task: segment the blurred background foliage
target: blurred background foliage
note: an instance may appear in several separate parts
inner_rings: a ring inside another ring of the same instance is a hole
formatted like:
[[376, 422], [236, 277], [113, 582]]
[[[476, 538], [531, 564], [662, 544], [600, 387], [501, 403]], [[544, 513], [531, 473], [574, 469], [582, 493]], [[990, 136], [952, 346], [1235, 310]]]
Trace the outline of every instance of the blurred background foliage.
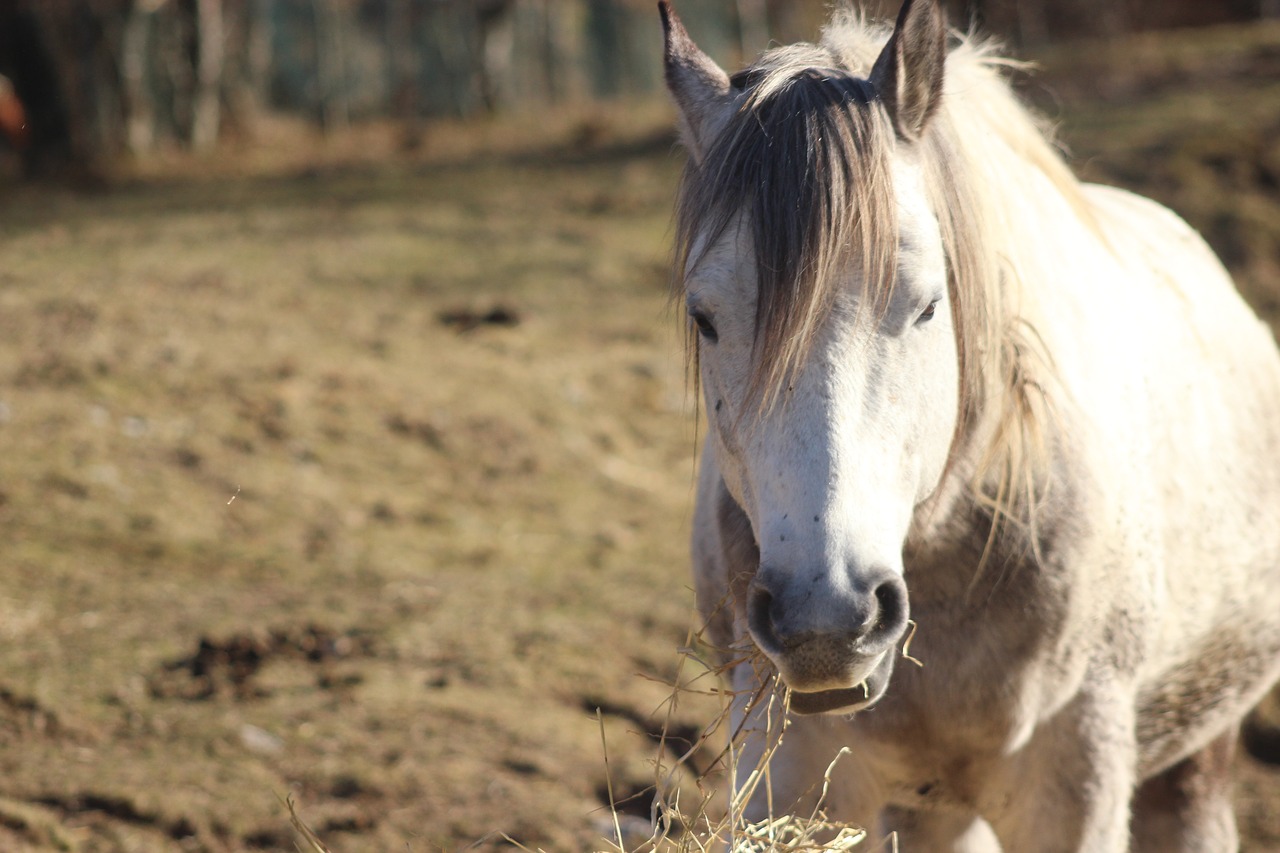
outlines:
[[[0, 163], [9, 175], [36, 176], [93, 170], [124, 155], [143, 158], [162, 148], [208, 151], [224, 138], [252, 139], [261, 117], [272, 112], [304, 117], [325, 133], [365, 119], [389, 118], [402, 123], [406, 145], [414, 146], [432, 119], [534, 111], [550, 106], [655, 93], [661, 81], [659, 37], [653, 0], [4, 0], [0, 5]], [[950, 20], [998, 34], [1016, 50], [1036, 50], [1054, 42], [1085, 37], [1116, 38], [1139, 31], [1245, 21], [1280, 14], [1278, 0], [949, 0]], [[727, 64], [747, 59], [769, 44], [813, 37], [830, 4], [813, 0], [687, 0], [679, 10], [706, 50]], [[897, 0], [875, 0], [861, 5], [873, 14], [892, 14]]]

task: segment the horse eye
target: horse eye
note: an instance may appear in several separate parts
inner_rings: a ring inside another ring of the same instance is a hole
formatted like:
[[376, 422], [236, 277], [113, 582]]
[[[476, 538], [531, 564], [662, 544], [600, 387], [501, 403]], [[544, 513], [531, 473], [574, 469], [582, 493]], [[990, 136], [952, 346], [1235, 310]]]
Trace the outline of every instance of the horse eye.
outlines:
[[937, 299], [936, 301], [931, 302], [921, 314], [917, 320], [917, 324], [921, 324], [930, 320], [934, 317], [938, 303]]
[[709, 317], [700, 311], [692, 311], [690, 316], [698, 331], [701, 336], [711, 343], [715, 343], [718, 339], [718, 334]]

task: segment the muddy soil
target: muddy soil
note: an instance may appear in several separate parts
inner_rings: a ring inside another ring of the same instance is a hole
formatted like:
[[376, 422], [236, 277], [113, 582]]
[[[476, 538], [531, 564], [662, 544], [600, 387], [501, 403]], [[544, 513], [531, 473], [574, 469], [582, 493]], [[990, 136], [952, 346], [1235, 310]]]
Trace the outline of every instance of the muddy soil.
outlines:
[[[398, 152], [394, 129], [365, 128], [323, 144], [286, 126], [263, 128], [266, 147], [196, 164], [160, 163], [93, 195], [50, 187], [5, 187], [0, 202], [0, 820], [0, 849], [18, 851], [291, 850], [296, 840], [283, 799], [336, 851], [490, 849], [519, 844], [551, 850], [597, 849], [612, 830], [611, 799], [628, 828], [648, 815], [660, 739], [685, 747], [720, 707], [698, 681], [673, 704], [671, 685], [698, 674], [680, 655], [694, 621], [686, 551], [696, 429], [675, 313], [666, 306], [671, 197], [681, 164], [665, 107], [608, 111], [549, 124], [435, 128], [419, 154]], [[1128, 185], [1174, 205], [1213, 241], [1265, 318], [1280, 320], [1280, 30], [1263, 26], [1053, 54], [1027, 93], [1060, 120], [1076, 166], [1087, 176]], [[1243, 756], [1237, 782], [1244, 850], [1280, 852], [1280, 769]], [[716, 755], [708, 746], [692, 762], [704, 770]]]

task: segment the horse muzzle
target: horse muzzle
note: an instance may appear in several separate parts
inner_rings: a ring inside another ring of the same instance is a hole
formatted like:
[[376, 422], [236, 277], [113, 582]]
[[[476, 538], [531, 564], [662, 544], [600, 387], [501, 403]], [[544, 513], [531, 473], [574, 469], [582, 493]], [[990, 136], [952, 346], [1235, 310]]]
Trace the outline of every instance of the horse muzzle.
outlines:
[[870, 706], [883, 695], [892, 672], [896, 645], [905, 632], [909, 616], [906, 586], [901, 577], [888, 568], [862, 573], [837, 591], [818, 578], [799, 583], [789, 575], [762, 568], [747, 590], [747, 622], [753, 640], [777, 668], [783, 682], [792, 690], [791, 708], [799, 713], [848, 713]]

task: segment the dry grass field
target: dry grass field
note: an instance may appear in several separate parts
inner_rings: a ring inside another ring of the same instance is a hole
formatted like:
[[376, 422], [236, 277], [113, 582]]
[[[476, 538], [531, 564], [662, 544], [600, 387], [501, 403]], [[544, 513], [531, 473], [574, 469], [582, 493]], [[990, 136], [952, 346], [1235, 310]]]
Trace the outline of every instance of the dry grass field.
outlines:
[[[631, 105], [583, 117], [429, 129], [423, 150], [405, 154], [385, 127], [321, 142], [287, 127], [264, 126], [261, 146], [203, 162], [165, 161], [94, 191], [5, 186], [0, 205], [0, 851], [291, 850], [296, 842], [283, 797], [334, 851], [426, 851], [523, 845], [550, 850], [603, 849], [610, 829], [609, 779], [623, 816], [648, 814], [659, 733], [689, 740], [717, 713], [717, 700], [692, 691], [669, 703], [693, 619], [686, 552], [696, 428], [675, 316], [666, 307], [671, 198], [683, 156], [673, 146], [666, 109]], [[1083, 173], [1138, 188], [1174, 205], [1212, 238], [1263, 315], [1280, 321], [1280, 27], [1258, 27], [1061, 51], [1026, 91], [1056, 117]], [[1248, 851], [1280, 851], [1280, 770], [1242, 758], [1240, 814]]]

